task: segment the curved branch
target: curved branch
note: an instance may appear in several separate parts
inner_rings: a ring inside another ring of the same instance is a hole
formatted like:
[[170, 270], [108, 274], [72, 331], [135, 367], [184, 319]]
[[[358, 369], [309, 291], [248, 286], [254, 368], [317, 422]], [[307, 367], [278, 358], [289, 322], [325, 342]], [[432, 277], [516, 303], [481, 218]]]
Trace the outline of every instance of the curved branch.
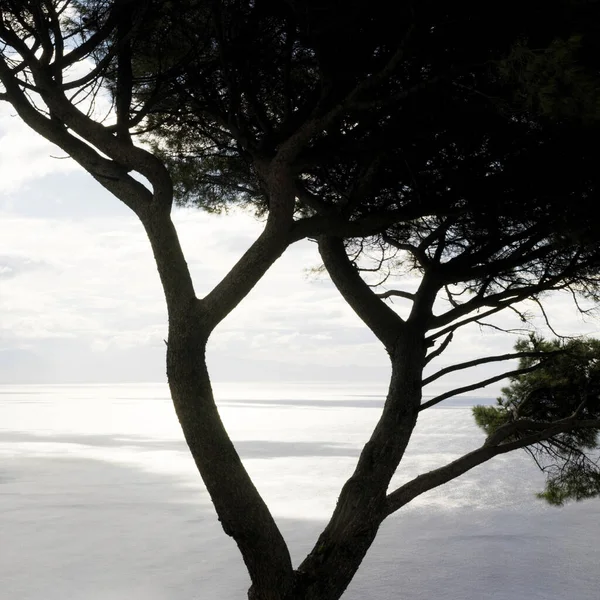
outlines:
[[490, 445], [486, 442], [483, 446], [442, 467], [421, 475], [403, 485], [388, 495], [386, 515], [388, 516], [423, 493], [440, 486], [456, 478], [477, 466], [496, 456], [529, 446], [549, 438], [558, 433], [565, 432], [577, 427], [585, 427], [596, 428], [600, 427], [600, 420], [590, 420], [586, 421], [576, 420], [570, 418], [554, 423], [536, 423], [540, 431], [514, 441], [497, 445]]
[[562, 353], [562, 351], [557, 351], [553, 352], [522, 352], [510, 353], [486, 357], [460, 363], [444, 368], [423, 380], [423, 386], [427, 385], [447, 374], [456, 371], [471, 368], [480, 365], [493, 362], [497, 362], [519, 358], [531, 358], [547, 356]]
[[544, 363], [542, 362], [531, 367], [509, 371], [476, 383], [451, 390], [433, 398], [421, 404], [420, 410], [424, 410], [433, 406], [451, 397], [467, 392], [482, 388], [501, 380], [510, 377], [528, 373], [533, 371], [540, 367]]
[[99, 77], [99, 76], [109, 65], [116, 54], [116, 46], [110, 49], [107, 53], [96, 65], [96, 66], [87, 73], [78, 79], [66, 82], [62, 84], [62, 89], [66, 91], [72, 89], [82, 87]]
[[431, 320], [430, 329], [435, 329], [442, 327], [471, 312], [485, 306], [491, 306], [500, 310], [507, 307], [512, 304], [528, 298], [537, 293], [554, 290], [567, 288], [570, 283], [564, 281], [565, 275], [561, 274], [544, 283], [540, 282], [534, 284], [517, 287], [508, 288], [502, 291], [487, 295], [479, 295], [468, 301], [438, 316], [436, 316]]
[[[426, 365], [434, 359], [443, 353], [451, 342], [453, 338], [454, 333], [451, 331], [438, 348], [432, 352], [425, 358], [424, 365]], [[433, 344], [433, 341], [430, 343]]]
[[386, 299], [392, 297], [400, 297], [411, 300], [415, 300], [415, 294], [407, 292], [400, 290], [388, 290], [381, 293], [377, 293], [376, 296], [382, 299]]
[[130, 208], [138, 214], [144, 211], [153, 198], [146, 187], [131, 177], [123, 167], [116, 163], [103, 157], [89, 145], [69, 133], [67, 129], [57, 121], [43, 116], [35, 107], [31, 105], [26, 96], [17, 83], [5, 61], [0, 58], [0, 79], [5, 87], [7, 96], [18, 114], [29, 127], [65, 151], [107, 189], [113, 193]]
[[558, 334], [551, 324], [547, 313], [543, 305], [537, 297], [534, 296], [530, 298], [539, 308], [544, 320], [546, 325], [555, 337], [562, 340], [569, 339], [574, 339], [574, 336], [569, 336]]
[[389, 351], [393, 348], [404, 325], [404, 320], [377, 296], [363, 280], [347, 256], [342, 239], [322, 236], [318, 239], [319, 250], [325, 266], [332, 280], [344, 298], [358, 315], [373, 332]]
[[438, 338], [448, 334], [453, 333], [459, 328], [474, 322], [478, 322], [485, 318], [503, 310], [507, 308], [509, 304], [502, 304], [480, 314], [477, 314], [445, 328], [427, 337], [427, 342], [431, 343]]
[[121, 8], [132, 1], [128, 0], [124, 2], [114, 2], [110, 3], [109, 13], [104, 23], [98, 30], [60, 59], [55, 62], [55, 68], [62, 70], [80, 61], [95, 51], [111, 34], [114, 28], [119, 22]]
[[[153, 200], [169, 211], [172, 201], [172, 182], [165, 165], [151, 153], [114, 136], [102, 124], [95, 121], [78, 109], [65, 95], [65, 89], [56, 79], [57, 61], [50, 67], [45, 66], [26, 48], [21, 50], [26, 53], [28, 66], [32, 74], [39, 93], [53, 118], [53, 122], [57, 121], [64, 124], [87, 142], [95, 147], [118, 164], [126, 172], [134, 169], [147, 178], [153, 187]], [[2, 80], [6, 88], [10, 79], [11, 90], [8, 95], [14, 96], [18, 103], [22, 93], [17, 79], [13, 77], [10, 69], [3, 58]], [[0, 26], [0, 33], [12, 44], [14, 33]], [[126, 99], [130, 93], [122, 86], [119, 94]], [[14, 41], [19, 47], [23, 45], [18, 38]]]
[[265, 228], [261, 234], [219, 284], [204, 298], [200, 301], [205, 315], [205, 327], [210, 331], [237, 306], [291, 243], [290, 231], [292, 227], [295, 195], [292, 177], [286, 168], [271, 164], [267, 166], [263, 165], [262, 169], [265, 174], [266, 184], [269, 194], [269, 214]]

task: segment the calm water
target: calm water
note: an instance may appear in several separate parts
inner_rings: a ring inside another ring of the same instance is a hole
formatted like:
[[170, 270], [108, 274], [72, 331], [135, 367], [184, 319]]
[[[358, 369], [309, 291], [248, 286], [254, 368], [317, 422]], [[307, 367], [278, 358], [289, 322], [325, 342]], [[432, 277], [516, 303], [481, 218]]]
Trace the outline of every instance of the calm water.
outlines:
[[[5, 600], [234, 600], [246, 598], [247, 578], [235, 546], [220, 530], [210, 503], [189, 456], [164, 385], [144, 384], [81, 386], [0, 386], [0, 599]], [[423, 496], [388, 520], [345, 598], [349, 600], [481, 600], [598, 600], [600, 501], [591, 501], [558, 509], [547, 507], [534, 498], [544, 479], [523, 454], [500, 457], [444, 487]], [[297, 564], [310, 549], [377, 418], [383, 390], [367, 386], [231, 384], [215, 386], [222, 416], [249, 470], [281, 526]], [[445, 463], [476, 447], [483, 440], [463, 400], [424, 412], [406, 458], [396, 478], [398, 483]]]

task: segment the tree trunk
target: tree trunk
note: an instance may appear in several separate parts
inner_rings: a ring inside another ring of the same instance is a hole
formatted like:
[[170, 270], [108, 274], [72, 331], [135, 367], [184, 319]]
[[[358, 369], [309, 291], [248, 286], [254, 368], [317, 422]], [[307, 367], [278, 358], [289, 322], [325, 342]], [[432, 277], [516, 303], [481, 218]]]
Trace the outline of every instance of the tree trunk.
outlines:
[[387, 493], [390, 482], [405, 452], [418, 418], [422, 391], [422, 374], [426, 350], [425, 339], [427, 307], [432, 305], [435, 298], [435, 282], [430, 282], [416, 294], [410, 317], [405, 321], [376, 296], [361, 278], [358, 271], [348, 257], [341, 239], [323, 236], [319, 240], [319, 249], [325, 265], [334, 283], [344, 298], [384, 345], [391, 358], [392, 372], [388, 394], [381, 417], [369, 440], [362, 451], [353, 475], [344, 486], [332, 517], [313, 550], [298, 569], [303, 582], [306, 600], [338, 600], [352, 579], [375, 538], [380, 525], [387, 515]]
[[169, 324], [167, 356], [167, 375], [173, 403], [187, 443], [214, 505], [224, 531], [236, 541], [251, 577], [254, 597], [264, 600], [284, 600], [292, 588], [294, 576], [287, 546], [269, 510], [251, 480], [221, 421], [214, 399], [205, 359], [206, 345], [211, 329], [211, 314], [207, 315], [203, 302], [196, 298], [188, 269], [181, 250], [175, 229], [168, 214], [157, 212], [144, 214], [143, 222], [152, 246], [167, 301]]
[[301, 600], [336, 600], [341, 597], [354, 576], [374, 540], [380, 525], [387, 515], [386, 506], [386, 497], [389, 484], [403, 456], [417, 421], [421, 396], [422, 353], [419, 347], [419, 340], [406, 335], [392, 358], [392, 376], [388, 394], [382, 415], [370, 439], [364, 447], [353, 474], [343, 487], [335, 510], [330, 521], [313, 549], [298, 569], [298, 586], [302, 591]]
[[205, 339], [197, 326], [197, 317], [170, 327], [167, 357], [167, 373], [172, 397], [177, 415], [192, 455], [213, 502], [224, 531], [236, 540], [253, 582], [261, 600], [281, 600], [291, 585], [292, 572], [291, 561], [287, 547], [267, 507], [253, 484], [224, 428], [216, 407], [205, 362]]

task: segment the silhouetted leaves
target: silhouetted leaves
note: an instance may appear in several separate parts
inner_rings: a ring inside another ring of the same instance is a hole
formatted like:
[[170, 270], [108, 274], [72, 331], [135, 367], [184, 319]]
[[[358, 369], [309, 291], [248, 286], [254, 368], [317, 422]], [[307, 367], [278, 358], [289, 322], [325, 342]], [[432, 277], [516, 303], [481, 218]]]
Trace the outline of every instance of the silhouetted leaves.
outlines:
[[539, 496], [552, 504], [562, 504], [569, 500], [579, 500], [600, 495], [599, 435], [600, 427], [600, 339], [582, 339], [545, 341], [533, 336], [528, 340], [520, 341], [515, 348], [519, 351], [538, 351], [552, 354], [535, 358], [528, 357], [520, 360], [520, 369], [539, 363], [537, 370], [512, 378], [510, 385], [504, 388], [497, 407], [476, 406], [473, 411], [476, 423], [490, 436], [511, 423], [515, 433], [503, 441], [523, 439], [545, 427], [549, 433], [548, 438], [525, 449], [547, 475], [546, 489]]

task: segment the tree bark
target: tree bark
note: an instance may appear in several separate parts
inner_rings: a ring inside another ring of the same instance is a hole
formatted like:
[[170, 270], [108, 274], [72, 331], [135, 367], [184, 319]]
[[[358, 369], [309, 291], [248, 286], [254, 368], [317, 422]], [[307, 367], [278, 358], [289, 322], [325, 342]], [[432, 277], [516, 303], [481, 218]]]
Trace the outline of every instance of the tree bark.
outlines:
[[191, 279], [176, 233], [168, 212], [155, 209], [140, 216], [148, 234], [167, 300], [169, 327], [167, 355], [167, 375], [173, 403], [187, 443], [214, 505], [224, 531], [236, 541], [252, 580], [252, 597], [262, 600], [284, 600], [292, 588], [294, 576], [290, 556], [284, 540], [270, 512], [250, 478], [222, 423], [215, 403], [205, 359], [206, 346], [213, 324], [201, 301], [196, 298]]
[[235, 539], [251, 577], [257, 598], [264, 600], [281, 600], [292, 585], [293, 570], [287, 546], [271, 514], [251, 480], [222, 423], [215, 403], [205, 362], [205, 338], [197, 316], [192, 314], [189, 319], [170, 326], [167, 356], [167, 374], [174, 406], [186, 440], [192, 455], [209, 493], [224, 531]]
[[387, 491], [390, 482], [403, 456], [417, 421], [421, 399], [422, 373], [426, 351], [424, 322], [415, 311], [412, 321], [404, 321], [378, 298], [364, 282], [348, 259], [341, 240], [333, 238], [321, 238], [319, 248], [326, 267], [335, 285], [349, 304], [386, 346], [392, 363], [392, 374], [388, 393], [381, 417], [360, 456], [353, 474], [343, 487], [332, 517], [313, 549], [298, 569], [298, 598], [305, 600], [337, 600], [345, 591], [374, 540], [380, 525], [387, 515]]
[[302, 588], [302, 600], [337, 600], [344, 593], [374, 540], [380, 525], [386, 516], [386, 495], [389, 484], [403, 456], [417, 421], [421, 396], [420, 378], [422, 358], [417, 340], [409, 336], [404, 336], [392, 358], [392, 375], [388, 394], [381, 417], [369, 440], [363, 449], [353, 474], [343, 487], [332, 517], [310, 554], [299, 567], [299, 584]]

